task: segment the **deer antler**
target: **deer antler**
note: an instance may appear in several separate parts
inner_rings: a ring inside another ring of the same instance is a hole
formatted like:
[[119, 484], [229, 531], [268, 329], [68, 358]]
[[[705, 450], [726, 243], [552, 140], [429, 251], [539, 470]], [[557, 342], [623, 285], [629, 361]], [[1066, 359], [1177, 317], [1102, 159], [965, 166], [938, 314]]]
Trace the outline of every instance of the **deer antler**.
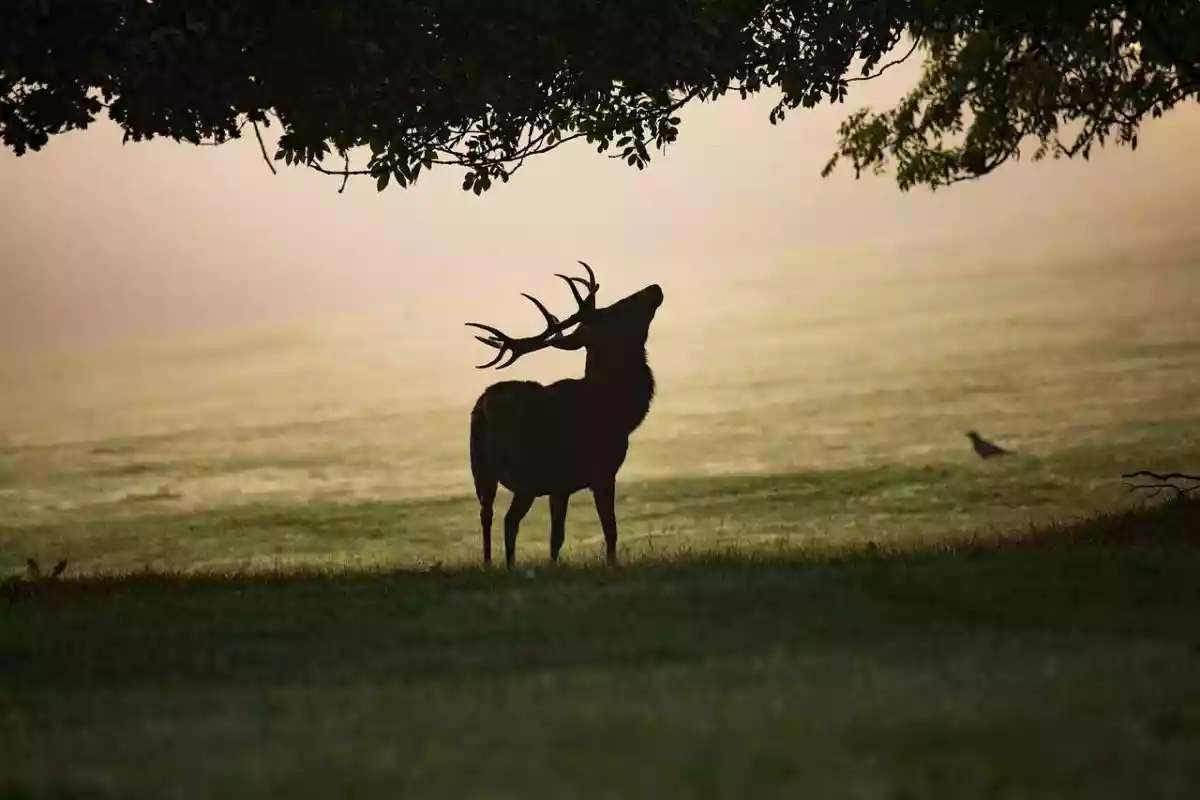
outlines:
[[492, 361], [476, 367], [482, 369], [494, 366], [508, 354], [510, 358], [504, 363], [499, 365], [498, 369], [506, 368], [522, 355], [542, 349], [548, 345], [553, 339], [561, 334], [562, 324], [541, 302], [531, 295], [522, 293], [527, 298], [533, 302], [546, 318], [547, 328], [542, 334], [520, 338], [514, 338], [491, 326], [472, 322], [466, 323], [467, 326], [475, 327], [488, 332], [491, 336], [475, 336], [476, 340], [484, 343], [498, 350], [496, 357]]
[[[586, 262], [578, 261], [584, 268], [589, 275], [587, 280], [577, 277], [568, 276], [557, 272], [556, 276], [562, 278], [567, 284], [579, 307], [580, 311], [586, 310], [595, 310], [595, 297], [599, 287], [593, 271]], [[586, 298], [581, 296], [575, 286], [576, 281], [581, 284], [590, 292]]]
[[[578, 305], [578, 310], [565, 320], [561, 321], [554, 315], [535, 297], [526, 293], [521, 294], [534, 304], [546, 319], [547, 327], [541, 334], [519, 338], [513, 338], [494, 327], [474, 322], [464, 323], [468, 326], [478, 328], [490, 334], [489, 336], [475, 336], [476, 340], [496, 349], [498, 353], [492, 361], [476, 367], [482, 369], [493, 367], [507, 355], [509, 359], [496, 368], [505, 369], [523, 355], [551, 346], [555, 340], [561, 337], [562, 332], [595, 311], [595, 299], [599, 285], [591, 268], [584, 262], [580, 261], [588, 275], [587, 279], [559, 274], [555, 274], [566, 281]], [[577, 282], [587, 289], [587, 296], [582, 296], [576, 287]]]

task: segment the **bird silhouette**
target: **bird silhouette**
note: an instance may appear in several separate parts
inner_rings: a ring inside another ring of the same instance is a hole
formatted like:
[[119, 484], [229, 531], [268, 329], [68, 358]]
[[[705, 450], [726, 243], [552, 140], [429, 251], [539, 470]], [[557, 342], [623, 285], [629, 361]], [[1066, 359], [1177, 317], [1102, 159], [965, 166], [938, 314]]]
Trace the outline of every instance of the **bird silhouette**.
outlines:
[[63, 574], [68, 564], [67, 559], [63, 559], [56, 563], [52, 571], [52, 577], [58, 577]]
[[982, 438], [975, 430], [967, 431], [966, 435], [971, 441], [973, 449], [980, 458], [984, 459], [1009, 454], [1012, 452]]
[[31, 558], [27, 558], [26, 564], [28, 573], [31, 578], [38, 578], [41, 574], [40, 568], [37, 562]]

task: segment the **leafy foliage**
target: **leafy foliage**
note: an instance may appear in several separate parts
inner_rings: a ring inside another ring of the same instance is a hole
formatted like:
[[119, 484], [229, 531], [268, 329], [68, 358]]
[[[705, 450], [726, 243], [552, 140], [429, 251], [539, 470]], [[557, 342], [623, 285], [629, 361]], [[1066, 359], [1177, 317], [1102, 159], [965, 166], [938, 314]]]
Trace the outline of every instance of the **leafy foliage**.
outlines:
[[914, 32], [927, 54], [923, 79], [894, 109], [878, 114], [867, 108], [854, 113], [842, 124], [839, 148], [822, 173], [828, 175], [843, 157], [851, 161], [857, 175], [867, 169], [880, 174], [893, 161], [900, 188], [922, 185], [936, 187], [979, 177], [1020, 156], [1023, 143], [1036, 142], [1031, 158], [1089, 156], [1093, 149], [1111, 140], [1137, 149], [1139, 126], [1147, 116], [1157, 118], [1181, 102], [1200, 93], [1200, 2], [1058, 3], [1039, 9], [1011, 8], [1012, 15], [973, 13], [942, 27], [918, 28]]
[[[124, 129], [127, 142], [163, 136], [195, 144], [219, 144], [277, 123], [282, 128], [274, 160], [339, 176], [370, 175], [380, 188], [409, 185], [437, 164], [464, 167], [463, 189], [479, 193], [510, 177], [527, 159], [578, 138], [640, 170], [679, 135], [678, 110], [687, 102], [778, 88], [783, 95], [769, 118], [778, 123], [791, 109], [846, 99], [851, 82], [870, 78], [907, 33], [926, 56], [925, 78], [896, 109], [880, 114], [860, 110], [846, 121], [837, 155], [861, 170], [879, 171], [894, 159], [899, 185], [938, 185], [985, 173], [1014, 156], [1025, 137], [1037, 138], [1042, 156], [1084, 154], [1110, 137], [1133, 145], [1139, 121], [1196, 94], [1200, 3], [992, 0], [995, 9], [955, 0], [307, 0], [5, 0], [0, 41], [0, 139], [18, 155], [44, 147], [55, 134], [88, 126], [102, 111]], [[1083, 126], [1070, 145], [1058, 140], [1062, 125]]]

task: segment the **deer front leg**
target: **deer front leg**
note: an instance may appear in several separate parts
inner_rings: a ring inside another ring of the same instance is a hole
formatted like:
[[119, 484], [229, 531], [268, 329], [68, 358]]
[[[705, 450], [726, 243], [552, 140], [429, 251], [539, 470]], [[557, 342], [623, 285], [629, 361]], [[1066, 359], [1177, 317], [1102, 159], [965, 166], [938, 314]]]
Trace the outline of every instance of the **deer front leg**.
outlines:
[[514, 565], [516, 541], [521, 521], [530, 509], [534, 501], [534, 496], [530, 494], [515, 493], [505, 516], [504, 523], [506, 567], [511, 569]]
[[569, 494], [555, 494], [550, 497], [551, 530], [550, 541], [550, 558], [552, 562], [558, 562], [560, 552], [565, 540], [565, 526], [570, 496]]
[[615, 511], [615, 477], [596, 482], [592, 488], [594, 501], [605, 538], [607, 564], [611, 566], [617, 563], [617, 546], [618, 532]]

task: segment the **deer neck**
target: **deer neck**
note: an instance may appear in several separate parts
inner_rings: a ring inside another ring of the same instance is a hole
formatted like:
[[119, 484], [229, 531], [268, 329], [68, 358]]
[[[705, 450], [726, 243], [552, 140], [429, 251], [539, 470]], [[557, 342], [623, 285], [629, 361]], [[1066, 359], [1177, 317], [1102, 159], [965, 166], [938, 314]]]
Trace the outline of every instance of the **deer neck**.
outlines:
[[631, 431], [638, 427], [647, 415], [655, 393], [655, 380], [643, 348], [640, 357], [607, 364], [589, 353], [583, 379], [599, 397], [606, 411], [613, 415], [613, 420], [619, 427]]

